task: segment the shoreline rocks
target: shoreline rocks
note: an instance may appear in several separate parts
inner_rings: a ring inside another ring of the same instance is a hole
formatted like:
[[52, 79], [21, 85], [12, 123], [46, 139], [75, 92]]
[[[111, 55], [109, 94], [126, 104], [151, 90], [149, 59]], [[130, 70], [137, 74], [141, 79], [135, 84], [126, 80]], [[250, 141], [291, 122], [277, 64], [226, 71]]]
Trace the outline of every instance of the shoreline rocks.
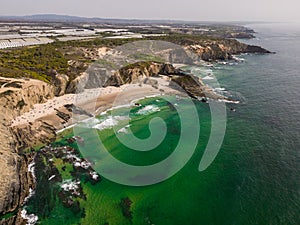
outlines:
[[[5, 220], [1, 220], [0, 224], [21, 224], [23, 220], [21, 217], [21, 207], [24, 201], [29, 194], [29, 189], [33, 187], [33, 179], [28, 167], [32, 159], [32, 154], [25, 154], [22, 152], [23, 138], [19, 135], [24, 135], [24, 131], [16, 135], [15, 131], [9, 128], [10, 121], [17, 116], [25, 112], [30, 110], [33, 105], [37, 103], [41, 103], [54, 96], [53, 87], [43, 82], [34, 80], [26, 81], [21, 80], [18, 80], [21, 87], [10, 87], [2, 88], [0, 95], [0, 102], [1, 120], [0, 127], [1, 133], [0, 140], [1, 144], [0, 155], [0, 166], [1, 170], [0, 177], [0, 216], [2, 216], [12, 212], [18, 212]], [[8, 82], [15, 80], [16, 79], [4, 79]], [[30, 132], [26, 136], [30, 137]]]
[[168, 77], [170, 84], [169, 84], [173, 89], [180, 90], [187, 93], [192, 98], [200, 100], [204, 98], [208, 98], [216, 100], [229, 100], [222, 96], [217, 94], [211, 89], [202, 82], [202, 79], [191, 74], [187, 74], [183, 71], [175, 68], [172, 64], [167, 63], [149, 62], [138, 62], [122, 68], [118, 71], [107, 81], [106, 86], [120, 86], [126, 84], [130, 84], [137, 83], [143, 81], [143, 83], [150, 83], [154, 87], [158, 86], [155, 82], [151, 82], [151, 77], [164, 76]]
[[209, 62], [219, 60], [233, 60], [233, 55], [238, 55], [243, 53], [258, 54], [268, 54], [273, 53], [259, 46], [249, 45], [240, 42], [234, 39], [220, 39], [222, 40], [208, 41], [196, 42], [192, 44], [186, 45], [184, 45], [186, 50], [188, 50], [195, 54], [201, 59]]

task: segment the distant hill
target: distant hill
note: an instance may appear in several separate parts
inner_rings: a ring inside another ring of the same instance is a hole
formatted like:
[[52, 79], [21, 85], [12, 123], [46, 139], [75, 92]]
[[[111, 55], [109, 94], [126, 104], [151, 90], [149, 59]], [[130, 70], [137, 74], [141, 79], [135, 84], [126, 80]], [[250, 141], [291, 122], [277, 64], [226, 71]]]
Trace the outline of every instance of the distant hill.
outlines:
[[36, 14], [38, 15], [18, 16], [0, 16], [0, 21], [5, 21], [12, 22], [10, 21], [19, 22], [57, 22], [78, 23], [109, 23], [114, 24], [112, 23], [119, 24], [141, 24], [162, 23], [183, 23], [183, 21], [161, 20], [149, 20], [127, 19], [117, 19], [95, 18], [90, 18], [74, 16], [63, 15], [51, 14]]
[[251, 24], [251, 21], [246, 22], [228, 21], [194, 21], [172, 20], [158, 20], [150, 19], [152, 20], [138, 19], [122, 19], [100, 18], [91, 18], [75, 16], [64, 15], [52, 14], [35, 14], [37, 15], [17, 16], [0, 16], [0, 21], [5, 22], [43, 22], [76, 23], [99, 23], [104, 24], [102, 23], [115, 24], [186, 24], [209, 25], [238, 25], [236, 24], [242, 25]]

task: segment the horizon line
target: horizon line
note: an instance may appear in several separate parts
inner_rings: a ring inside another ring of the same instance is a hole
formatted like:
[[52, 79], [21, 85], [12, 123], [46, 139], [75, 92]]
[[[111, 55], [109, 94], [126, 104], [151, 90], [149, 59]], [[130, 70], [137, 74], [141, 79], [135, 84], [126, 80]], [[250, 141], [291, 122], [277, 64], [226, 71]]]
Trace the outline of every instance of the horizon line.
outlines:
[[37, 13], [35, 14], [12, 15], [0, 15], [0, 20], [4, 18], [12, 18], [14, 17], [27, 19], [24, 17], [41, 16], [50, 16], [71, 17], [76, 17], [79, 19], [88, 19], [93, 20], [91, 19], [107, 20], [136, 21], [150, 21], [169, 22], [178, 22], [199, 23], [201, 22], [206, 23], [293, 23], [296, 21], [274, 21], [254, 20], [199, 20], [179, 19], [172, 19], [162, 18], [158, 19], [152, 18], [128, 18], [104, 17], [100, 17], [94, 16], [92, 17], [75, 15], [67, 14], [47, 13]]

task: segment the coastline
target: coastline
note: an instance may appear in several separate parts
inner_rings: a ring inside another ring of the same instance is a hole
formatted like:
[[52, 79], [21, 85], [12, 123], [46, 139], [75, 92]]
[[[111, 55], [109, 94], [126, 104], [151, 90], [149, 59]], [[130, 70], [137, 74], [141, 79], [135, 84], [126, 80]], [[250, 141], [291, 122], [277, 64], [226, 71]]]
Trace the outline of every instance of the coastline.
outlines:
[[[57, 138], [59, 134], [73, 127], [79, 122], [90, 119], [91, 117], [84, 115], [80, 115], [81, 117], [79, 121], [74, 121], [72, 118], [72, 112], [69, 113], [71, 119], [67, 122], [63, 124], [56, 112], [66, 111], [65, 106], [71, 104], [76, 105], [80, 105], [80, 109], [93, 115], [96, 116], [107, 111], [127, 106], [134, 106], [134, 103], [145, 98], [163, 95], [178, 95], [188, 97], [185, 93], [176, 90], [168, 86], [169, 82], [162, 78], [154, 78], [161, 82], [160, 83], [159, 88], [154, 88], [153, 86], [146, 84], [141, 85], [137, 84], [127, 84], [120, 87], [109, 87], [86, 90], [82, 93], [65, 95], [51, 99], [44, 103], [34, 105], [33, 109], [17, 117], [12, 121], [11, 128], [16, 129], [14, 128], [22, 129], [22, 127], [41, 121], [45, 122], [50, 125], [55, 129], [55, 138]], [[33, 214], [28, 214], [26, 209], [22, 209], [21, 206], [20, 216], [30, 224], [36, 224], [38, 221], [38, 216]], [[34, 157], [28, 167], [28, 171], [31, 175], [33, 179], [33, 185], [35, 185]], [[23, 205], [33, 196], [35, 192], [34, 187], [29, 189], [29, 194], [25, 198]], [[90, 98], [84, 98], [89, 96], [90, 93]], [[117, 99], [119, 95], [121, 98]]]
[[[0, 153], [1, 174], [0, 179], [0, 225], [21, 224], [100, 224], [138, 224], [195, 223], [212, 224], [237, 223], [241, 224], [296, 223], [299, 219], [297, 213], [299, 198], [297, 190], [299, 182], [297, 158], [297, 147], [300, 139], [298, 130], [299, 126], [297, 106], [299, 81], [297, 77], [297, 34], [295, 29], [289, 29], [284, 25], [266, 25], [262, 23], [257, 25], [242, 25], [247, 27], [254, 26], [253, 39], [238, 39], [242, 36], [230, 37], [248, 45], [260, 45], [278, 53], [274, 58], [272, 54], [260, 57], [260, 53], [237, 53], [239, 47], [232, 42], [225, 46], [221, 51], [210, 43], [205, 47], [201, 41], [200, 46], [193, 45], [201, 58], [206, 58], [205, 65], [197, 73], [190, 69], [191, 74], [200, 76], [205, 84], [213, 84], [215, 78], [220, 81], [220, 89], [212, 85], [213, 92], [239, 101], [206, 98], [209, 101], [224, 102], [227, 106], [227, 125], [225, 139], [217, 158], [210, 169], [200, 174], [196, 168], [203, 154], [209, 133], [209, 104], [200, 103], [199, 112], [201, 123], [201, 139], [194, 156], [186, 166], [177, 176], [157, 187], [137, 188], [119, 187], [104, 179], [98, 183], [82, 180], [83, 194], [87, 196], [87, 200], [79, 200], [82, 213], [71, 215], [69, 206], [54, 207], [47, 217], [32, 209], [32, 202], [42, 209], [49, 205], [39, 199], [47, 199], [47, 185], [67, 186], [72, 184], [57, 181], [58, 177], [51, 162], [54, 151], [63, 152], [66, 145], [76, 149], [76, 142], [70, 144], [67, 140], [83, 137], [87, 144], [91, 141], [73, 130], [77, 125], [86, 124], [91, 127], [95, 124], [121, 116], [126, 109], [130, 109], [132, 118], [131, 128], [136, 126], [134, 119], [138, 111], [149, 105], [157, 106], [162, 111], [143, 115], [145, 120], [164, 112], [165, 108], [158, 99], [174, 94], [159, 90], [150, 91], [151, 86], [142, 84], [147, 93], [139, 98], [143, 91], [138, 84], [128, 84], [131, 91], [124, 95], [123, 101], [117, 101], [123, 92], [122, 87], [113, 87], [90, 89], [90, 98], [86, 98], [84, 93], [81, 102], [78, 95], [71, 91], [65, 91], [64, 85], [70, 82], [62, 79], [69, 75], [57, 69], [57, 79], [50, 96], [45, 92], [37, 95], [44, 100], [33, 100], [34, 95], [26, 96], [35, 89], [20, 91], [12, 86], [20, 79], [2, 78], [13, 81], [3, 85], [3, 89], [15, 91], [2, 96], [1, 103], [2, 120], [0, 125], [2, 147]], [[132, 161], [121, 145], [108, 141], [107, 146], [116, 148], [114, 155], [124, 162], [144, 162], [138, 157]], [[104, 136], [114, 136], [113, 131], [126, 135], [119, 127], [127, 128], [121, 119], [118, 125], [114, 125], [116, 129], [103, 129], [99, 126], [94, 131]], [[82, 47], [79, 41], [74, 42], [87, 57], [98, 57], [98, 46]], [[48, 168], [44, 183], [38, 183], [39, 172], [45, 168]], [[37, 155], [45, 156], [49, 161], [42, 167], [38, 165]], [[153, 153], [162, 159], [169, 146], [161, 146], [162, 153]], [[75, 185], [78, 181], [77, 177], [69, 172], [72, 162], [67, 167], [67, 171], [72, 177]], [[65, 182], [65, 173], [61, 173], [62, 167], [54, 164]], [[177, 139], [165, 140], [171, 147]], [[72, 68], [77, 77], [82, 73], [74, 69], [78, 64]], [[45, 195], [35, 191], [39, 188], [45, 190]], [[175, 68], [187, 65], [171, 63]], [[63, 203], [57, 190], [56, 198]], [[24, 100], [26, 106], [16, 105]], [[147, 127], [140, 125], [146, 135]], [[79, 174], [89, 176], [88, 170]], [[66, 156], [58, 156], [59, 163]], [[43, 85], [36, 81], [35, 88]], [[233, 47], [238, 49], [226, 49], [227, 45]], [[78, 106], [77, 113], [71, 105]], [[230, 55], [233, 59], [221, 59]], [[166, 112], [163, 116], [173, 118]], [[43, 145], [36, 145], [36, 139]], [[178, 101], [179, 107], [184, 99]], [[65, 42], [62, 46], [70, 47]], [[36, 162], [35, 173], [32, 171]], [[115, 42], [109, 39], [109, 44]], [[95, 97], [94, 92], [100, 95]], [[64, 94], [59, 97], [53, 96]], [[186, 194], [182, 195], [183, 189]]]
[[[173, 88], [168, 86], [169, 82], [162, 78], [155, 78], [160, 84], [158, 88], [154, 88], [153, 86], [146, 84], [141, 85], [139, 84], [127, 84], [120, 87], [113, 87], [111, 86], [103, 88], [88, 89], [81, 93], [77, 94], [69, 94], [58, 97], [55, 97], [42, 104], [35, 104], [33, 108], [30, 111], [20, 115], [13, 120], [10, 126], [12, 128], [21, 128], [28, 125], [33, 124], [38, 121], [46, 122], [54, 127], [58, 131], [73, 126], [75, 121], [72, 118], [72, 112], [67, 112], [65, 106], [72, 104], [91, 115], [96, 116], [115, 107], [121, 107], [125, 105], [129, 105], [148, 96], [169, 95], [167, 94], [174, 95], [187, 96], [186, 94]], [[62, 121], [56, 113], [61, 112], [68, 114], [70, 118], [68, 122]], [[89, 118], [91, 116], [81, 114], [82, 120]]]
[[[41, 146], [51, 142], [58, 137], [58, 134], [76, 125], [78, 123], [109, 110], [120, 107], [129, 106], [134, 106], [134, 102], [151, 96], [168, 95], [173, 95], [185, 97], [192, 97], [182, 89], [170, 84], [172, 82], [170, 77], [158, 75], [160, 76], [150, 78], [159, 85], [154, 85], [150, 83], [143, 82], [140, 80], [130, 84], [121, 85], [120, 87], [110, 86], [102, 88], [87, 89], [80, 93], [76, 94], [68, 94], [57, 97], [50, 98], [46, 102], [39, 104], [34, 104], [30, 110], [14, 118], [9, 127], [14, 130], [17, 134], [22, 133], [16, 137], [21, 138], [23, 133], [30, 133], [33, 131], [32, 139], [39, 141], [30, 142], [27, 140], [19, 140], [23, 143], [27, 144], [27, 147], [32, 149], [35, 146]], [[211, 96], [213, 100], [222, 101], [227, 100], [222, 96], [218, 95], [211, 89], [205, 86], [203, 90], [208, 94], [207, 100]], [[44, 124], [49, 126], [51, 133], [40, 132], [40, 127]], [[37, 219], [32, 215], [25, 214], [25, 211], [21, 211], [21, 217], [24, 219]], [[43, 142], [43, 136], [50, 135], [50, 138]], [[187, 65], [184, 64], [177, 64], [176, 68]], [[214, 98], [214, 95], [218, 96], [223, 98]], [[34, 173], [30, 175], [34, 178]], [[27, 200], [30, 195], [25, 197]], [[73, 119], [75, 115], [76, 120]]]
[[[165, 79], [160, 78], [159, 82], [160, 86], [155, 88], [149, 84], [143, 84], [139, 83], [122, 85], [121, 87], [114, 87], [110, 86], [106, 88], [88, 89], [92, 92], [78, 94], [81, 98], [73, 94], [69, 94], [58, 97], [54, 97], [55, 90], [53, 91], [56, 87], [46, 84], [42, 84], [38, 81], [35, 81], [35, 88], [40, 86], [44, 89], [36, 91], [29, 86], [25, 96], [15, 88], [11, 92], [12, 86], [8, 91], [15, 94], [11, 99], [7, 98], [8, 102], [13, 99], [13, 107], [15, 100], [19, 101], [15, 108], [4, 109], [12, 115], [6, 115], [7, 122], [3, 123], [10, 132], [11, 137], [6, 140], [9, 144], [8, 148], [16, 148], [12, 151], [17, 155], [21, 155], [27, 163], [31, 162], [33, 158], [27, 159], [26, 154], [26, 149], [31, 149], [36, 146], [44, 145], [53, 141], [57, 136], [57, 131], [74, 125], [73, 114], [80, 115], [80, 120], [86, 119], [117, 106], [123, 106], [131, 103], [146, 96], [161, 95], [170, 94], [188, 96], [164, 83]], [[32, 181], [28, 183], [28, 188], [26, 185], [22, 186], [22, 181], [33, 179], [27, 175], [24, 177], [15, 177], [20, 180], [20, 186], [24, 193], [20, 192], [23, 195], [29, 194], [30, 187], [34, 185]], [[14, 209], [21, 210], [24, 203], [23, 196], [14, 203]], [[79, 103], [81, 112], [73, 112], [78, 109], [71, 107]], [[205, 89], [209, 95], [213, 98], [214, 92], [209, 89]], [[221, 56], [221, 60], [227, 60], [227, 49], [224, 49], [225, 57]], [[122, 95], [123, 99], [116, 104], [117, 97]], [[14, 171], [14, 175], [26, 173], [30, 171], [22, 172]], [[199, 58], [202, 54], [202, 48], [198, 49], [194, 49], [199, 52]], [[212, 51], [210, 56], [207, 58], [215, 60], [212, 56], [216, 54]], [[3, 192], [8, 196], [9, 191], [3, 188]], [[19, 211], [17, 218], [20, 219], [20, 211]], [[10, 85], [14, 85], [14, 82], [10, 82]], [[30, 97], [30, 91], [34, 93]], [[11, 95], [4, 92], [3, 95]], [[90, 95], [88, 99], [85, 94]], [[2, 177], [9, 177], [4, 174]], [[99, 92], [103, 94], [95, 95]], [[11, 183], [9, 180], [5, 184]], [[159, 79], [152, 77], [150, 79]], [[34, 97], [35, 94], [39, 99]], [[11, 200], [15, 201], [15, 197]], [[41, 104], [36, 103], [46, 102]], [[8, 174], [13, 172], [6, 172]], [[9, 212], [10, 208], [6, 212]]]

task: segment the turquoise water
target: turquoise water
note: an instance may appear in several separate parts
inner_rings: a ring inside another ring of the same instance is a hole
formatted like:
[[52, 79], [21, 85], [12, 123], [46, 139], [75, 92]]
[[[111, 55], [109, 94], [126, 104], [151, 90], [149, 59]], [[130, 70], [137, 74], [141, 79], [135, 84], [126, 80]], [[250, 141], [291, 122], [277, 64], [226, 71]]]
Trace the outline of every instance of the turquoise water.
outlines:
[[[184, 168], [171, 178], [161, 183], [145, 187], [131, 187], [118, 184], [104, 178], [98, 184], [82, 183], [83, 189], [87, 200], [80, 200], [80, 207], [85, 209], [85, 216], [77, 218], [76, 223], [87, 224], [172, 224], [219, 225], [270, 224], [300, 224], [300, 120], [300, 75], [299, 71], [300, 53], [300, 27], [277, 24], [250, 25], [259, 32], [256, 39], [248, 42], [263, 46], [278, 53], [267, 55], [243, 55], [244, 62], [232, 65], [217, 65], [213, 68], [200, 68], [202, 78], [212, 72], [222, 87], [222, 93], [240, 100], [240, 104], [227, 104], [227, 128], [223, 144], [217, 157], [207, 170], [199, 172], [198, 167], [210, 134], [210, 110], [208, 105], [203, 103], [195, 103], [199, 114], [201, 129], [200, 138], [195, 152]], [[101, 130], [99, 135], [112, 155], [122, 161], [135, 165], [148, 165], [165, 159], [177, 144], [180, 129], [178, 116], [166, 102], [158, 98], [142, 100], [142, 107], [132, 110], [131, 128], [138, 138], [147, 138], [150, 134], [147, 124], [151, 118], [158, 116], [165, 120], [169, 131], [164, 142], [151, 152], [144, 153], [132, 151], [119, 143], [111, 129]], [[75, 224], [74, 218], [70, 219], [70, 212], [58, 204], [47, 218], [41, 220], [41, 224]], [[121, 199], [127, 197], [133, 202], [131, 206], [132, 220], [123, 215], [120, 206]], [[137, 114], [137, 110], [148, 105], [153, 105], [161, 110], [145, 115]], [[93, 151], [95, 147], [90, 139], [86, 145]], [[189, 125], [193, 126], [196, 121], [191, 120]], [[116, 113], [122, 116], [122, 109]], [[237, 112], [230, 111], [233, 106]], [[120, 128], [124, 127], [120, 121]]]

